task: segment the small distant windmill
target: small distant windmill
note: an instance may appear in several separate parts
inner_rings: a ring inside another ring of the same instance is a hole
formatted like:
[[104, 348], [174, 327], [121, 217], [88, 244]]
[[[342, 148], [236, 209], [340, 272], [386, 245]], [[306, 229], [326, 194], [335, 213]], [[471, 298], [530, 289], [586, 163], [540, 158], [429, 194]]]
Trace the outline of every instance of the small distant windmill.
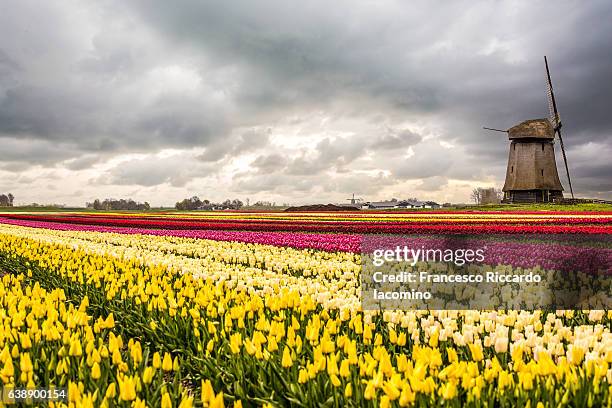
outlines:
[[555, 99], [547, 61], [544, 56], [547, 76], [547, 90], [551, 119], [535, 119], [524, 121], [508, 130], [504, 130], [484, 127], [484, 129], [507, 133], [511, 142], [505, 183], [503, 188], [504, 194], [504, 202], [547, 202], [563, 197], [563, 188], [560, 182], [555, 162], [554, 143], [555, 135], [558, 135], [561, 147], [572, 198], [574, 198], [561, 131], [562, 126]]
[[347, 198], [346, 200], [350, 201], [350, 204], [354, 205], [359, 203], [360, 202], [364, 200], [361, 198], [355, 198], [355, 193], [353, 193], [352, 196], [352, 198]]
[[571, 194], [572, 198], [574, 198], [574, 195], [569, 171], [566, 154], [562, 137], [561, 133], [562, 123], [557, 108], [550, 73], [546, 56], [544, 56], [547, 78], [547, 89], [549, 105], [549, 111], [554, 130], [558, 136], [560, 144], [565, 167]]

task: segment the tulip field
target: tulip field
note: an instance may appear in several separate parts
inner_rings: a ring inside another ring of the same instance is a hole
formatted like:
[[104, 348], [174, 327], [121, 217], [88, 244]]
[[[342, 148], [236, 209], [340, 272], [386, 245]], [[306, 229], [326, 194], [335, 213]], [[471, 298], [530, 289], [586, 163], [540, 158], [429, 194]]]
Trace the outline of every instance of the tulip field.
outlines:
[[[497, 212], [370, 212], [314, 213], [253, 212], [133, 213], [89, 212], [0, 212], [0, 378], [5, 389], [65, 388], [66, 397], [50, 402], [49, 406], [144, 407], [302, 406], [307, 407], [471, 406], [476, 407], [612, 407], [612, 310], [362, 310], [360, 282], [363, 237], [373, 234], [407, 234], [420, 247], [443, 245], [452, 234], [466, 236], [466, 247], [486, 247], [490, 266], [500, 271], [543, 271], [576, 270], [612, 275], [612, 212], [501, 211]], [[28, 399], [22, 404], [41, 405]]]

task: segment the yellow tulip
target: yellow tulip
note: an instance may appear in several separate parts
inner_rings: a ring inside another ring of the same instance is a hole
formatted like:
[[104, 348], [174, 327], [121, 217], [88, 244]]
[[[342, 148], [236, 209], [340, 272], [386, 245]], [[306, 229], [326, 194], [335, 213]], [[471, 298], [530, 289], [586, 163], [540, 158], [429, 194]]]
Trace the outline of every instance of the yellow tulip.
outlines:
[[447, 382], [440, 387], [440, 394], [445, 400], [449, 400], [455, 398], [457, 395], [457, 389], [456, 385], [452, 382]]
[[230, 336], [230, 349], [233, 354], [236, 354], [240, 352], [241, 344], [242, 346], [242, 341], [241, 334], [239, 333], [235, 333]]
[[407, 384], [402, 387], [402, 390], [400, 394], [399, 403], [400, 406], [403, 407], [407, 406], [415, 401], [416, 397], [416, 393], [414, 393], [408, 384]]
[[484, 358], [482, 346], [478, 344], [474, 344], [472, 343], [468, 345], [472, 356], [472, 359], [477, 362], [482, 361]]
[[28, 334], [20, 334], [21, 348], [24, 350], [26, 350], [32, 347], [32, 345], [30, 337]]
[[216, 395], [210, 403], [209, 406], [209, 408], [225, 408], [223, 396], [223, 392], [220, 392], [220, 393]]
[[341, 376], [346, 378], [346, 377], [350, 376], [350, 363], [348, 359], [344, 359], [341, 363], [339, 371], [339, 373]]
[[82, 347], [80, 342], [78, 338], [72, 338], [70, 342], [69, 355], [72, 356], [81, 356], [82, 354]]
[[529, 390], [533, 389], [533, 377], [531, 373], [526, 372], [522, 372], [520, 373], [519, 374], [519, 383], [522, 387], [523, 389], [528, 391]]
[[303, 384], [307, 382], [308, 380], [308, 373], [306, 369], [303, 368], [299, 370], [298, 377], [298, 383]]
[[101, 372], [99, 364], [97, 362], [93, 364], [91, 371], [91, 377], [95, 380], [99, 379], [101, 376]]
[[193, 398], [191, 397], [186, 397], [188, 398], [184, 398], [179, 405], [178, 408], [192, 408], [193, 404]]
[[[146, 408], [147, 406], [146, 402], [138, 398], [136, 398], [136, 400], [132, 403], [131, 408]], [[92, 406], [93, 408], [93, 405]]]
[[376, 393], [376, 390], [372, 381], [368, 381], [368, 382], [364, 391], [364, 398], [367, 400], [371, 400], [375, 397]]
[[339, 378], [335, 375], [331, 375], [330, 378], [331, 382], [334, 387], [339, 387], [341, 384], [341, 382]]
[[150, 384], [155, 374], [155, 369], [152, 367], [149, 366], [144, 369], [142, 377], [143, 379], [143, 383], [146, 384]]
[[4, 366], [1, 372], [0, 373], [1, 376], [8, 378], [13, 376], [14, 374], [14, 368], [13, 363], [11, 358], [8, 358], [4, 364]]
[[159, 352], [155, 352], [153, 356], [152, 363], [153, 367], [157, 369], [159, 369], [162, 365], [161, 357], [160, 356]]
[[32, 372], [33, 368], [29, 353], [23, 353], [21, 354], [20, 363], [20, 370], [25, 373]]
[[135, 342], [130, 349], [130, 353], [133, 361], [135, 365], [138, 365], [142, 360], [142, 350], [141, 346], [139, 342]]
[[173, 362], [171, 357], [169, 353], [165, 352], [162, 364], [162, 369], [165, 371], [172, 371], [173, 367]]
[[161, 408], [172, 408], [172, 402], [169, 394], [167, 393], [163, 393], [161, 401]]
[[121, 400], [126, 401], [133, 401], [136, 397], [136, 384], [133, 378], [129, 376], [123, 376], [118, 378], [119, 388], [119, 396]]
[[208, 403], [212, 401], [214, 399], [215, 395], [210, 380], [206, 380], [206, 381], [202, 380], [201, 389], [202, 400], [204, 403]]
[[71, 381], [70, 381], [68, 385], [68, 397], [69, 401], [75, 402], [79, 402], [81, 398], [81, 392], [77, 384]]
[[113, 313], [110, 313], [107, 317], [104, 323], [104, 327], [109, 329], [115, 327], [115, 323]]
[[283, 352], [282, 359], [281, 363], [283, 367], [287, 368], [292, 366], [293, 365], [293, 361], [291, 357], [291, 353], [287, 345], [284, 349]]

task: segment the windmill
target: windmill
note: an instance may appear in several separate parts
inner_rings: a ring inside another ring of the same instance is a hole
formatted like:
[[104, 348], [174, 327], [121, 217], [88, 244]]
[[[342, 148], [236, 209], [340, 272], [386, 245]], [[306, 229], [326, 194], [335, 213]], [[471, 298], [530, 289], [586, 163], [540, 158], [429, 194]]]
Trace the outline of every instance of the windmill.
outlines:
[[507, 133], [511, 142], [505, 182], [503, 189], [504, 193], [504, 202], [509, 203], [532, 202], [548, 202], [563, 198], [563, 189], [557, 171], [554, 148], [554, 141], [556, 134], [559, 138], [571, 193], [573, 198], [573, 193], [561, 131], [562, 126], [553, 91], [547, 60], [544, 56], [547, 78], [547, 90], [551, 119], [544, 118], [527, 120], [506, 130], [484, 127], [488, 130]]
[[573, 200], [574, 195], [569, 171], [566, 154], [562, 137], [561, 133], [562, 123], [557, 108], [550, 73], [546, 55], [544, 57], [545, 65], [546, 69], [547, 81], [547, 90], [549, 105], [549, 111], [551, 119], [550, 119], [554, 129], [554, 131], [557, 135], [559, 139], [560, 144], [565, 167], [571, 194]]
[[347, 198], [346, 200], [350, 201], [350, 204], [354, 205], [359, 203], [360, 202], [364, 200], [361, 198], [355, 198], [355, 193], [353, 193], [352, 196], [352, 198]]

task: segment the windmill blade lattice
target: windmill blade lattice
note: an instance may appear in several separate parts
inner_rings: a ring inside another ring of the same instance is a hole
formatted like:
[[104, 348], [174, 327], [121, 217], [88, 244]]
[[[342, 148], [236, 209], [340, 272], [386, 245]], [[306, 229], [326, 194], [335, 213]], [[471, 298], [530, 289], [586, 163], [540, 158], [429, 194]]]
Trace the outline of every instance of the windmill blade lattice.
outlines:
[[549, 111], [549, 117], [554, 129], [557, 129], [560, 122], [560, 117], [555, 111], [553, 101], [553, 97], [551, 84], [547, 74], [546, 78], [546, 89]]
[[573, 199], [574, 197], [573, 188], [572, 186], [565, 148], [563, 142], [561, 131], [562, 124], [558, 112], [555, 99], [550, 73], [546, 56], [544, 56], [547, 80], [548, 85], [547, 88], [548, 98], [549, 104], [549, 108], [551, 112], [552, 119], [551, 121], [554, 127], [555, 132], [558, 136], [566, 171], [570, 192]]

